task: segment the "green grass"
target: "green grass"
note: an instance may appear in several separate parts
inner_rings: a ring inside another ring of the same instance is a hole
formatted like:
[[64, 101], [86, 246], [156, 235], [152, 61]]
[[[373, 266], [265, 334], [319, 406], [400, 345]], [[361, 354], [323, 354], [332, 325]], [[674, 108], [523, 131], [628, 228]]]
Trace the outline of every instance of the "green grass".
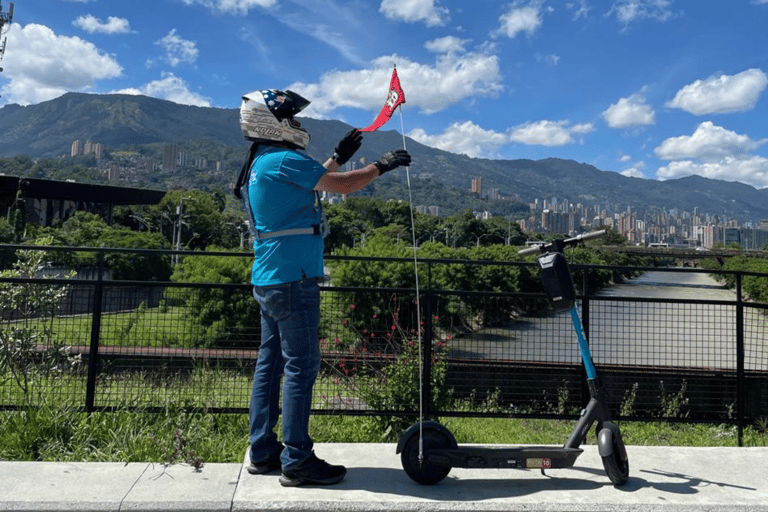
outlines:
[[[0, 460], [159, 462], [240, 463], [247, 449], [248, 421], [246, 414], [216, 414], [187, 411], [219, 407], [247, 408], [250, 378], [246, 373], [198, 367], [189, 373], [160, 376], [145, 373], [113, 373], [100, 378], [96, 406], [117, 406], [118, 412], [96, 412], [89, 415], [81, 411], [85, 395], [85, 377], [82, 372], [73, 374], [31, 375], [33, 384], [27, 397], [4, 375], [0, 375], [0, 403], [23, 405], [27, 398], [34, 405], [23, 410], [0, 412]], [[574, 421], [506, 418], [467, 418], [447, 417], [440, 419], [461, 443], [520, 444], [563, 444], [574, 425]], [[734, 426], [657, 422], [619, 422], [626, 445], [681, 446], [737, 446], [737, 432]], [[310, 431], [315, 442], [352, 443], [396, 442], [400, 431], [384, 435], [380, 421], [373, 417], [338, 415], [314, 415], [310, 422]], [[768, 421], [750, 427], [744, 431], [744, 446], [767, 446]], [[319, 379], [315, 392], [316, 403], [321, 404], [332, 378]], [[590, 433], [586, 443], [595, 443], [594, 433]], [[163, 412], [148, 412], [149, 407], [160, 408]]]
[[[101, 318], [101, 344], [108, 346], [163, 347], [192, 347], [201, 346], [195, 336], [196, 328], [194, 320], [186, 315], [183, 308], [173, 307], [159, 307], [155, 308], [139, 308], [131, 312], [103, 314]], [[58, 317], [44, 320], [54, 333], [56, 339], [63, 340], [70, 346], [89, 346], [93, 314], [87, 314]], [[34, 328], [43, 322], [39, 320], [27, 319], [23, 320], [29, 328]]]
[[[561, 420], [476, 418], [445, 418], [442, 422], [448, 427], [460, 443], [540, 444], [563, 444], [574, 426], [574, 422]], [[671, 446], [738, 446], [736, 426], [658, 422], [635, 422], [619, 421], [621, 431], [626, 445]], [[745, 429], [743, 446], [768, 446], [765, 425], [756, 425]], [[597, 438], [591, 432], [587, 437], [586, 444], [593, 444]]]
[[[170, 408], [162, 413], [136, 412], [98, 412], [90, 415], [67, 408], [50, 406], [26, 411], [0, 411], [0, 460], [159, 462], [164, 463], [200, 461], [204, 463], [241, 463], [247, 447], [248, 422], [246, 414], [222, 414], [188, 413]], [[461, 443], [520, 444], [563, 444], [574, 424], [564, 421], [520, 419], [445, 418], [443, 422]], [[624, 422], [620, 425], [627, 445], [680, 446], [736, 446], [736, 430], [731, 426]], [[353, 443], [362, 442], [382, 442], [381, 434], [375, 430], [372, 418], [344, 416], [312, 416], [309, 429], [315, 442]], [[744, 440], [746, 446], [766, 446], [766, 433], [756, 428], [747, 428]]]

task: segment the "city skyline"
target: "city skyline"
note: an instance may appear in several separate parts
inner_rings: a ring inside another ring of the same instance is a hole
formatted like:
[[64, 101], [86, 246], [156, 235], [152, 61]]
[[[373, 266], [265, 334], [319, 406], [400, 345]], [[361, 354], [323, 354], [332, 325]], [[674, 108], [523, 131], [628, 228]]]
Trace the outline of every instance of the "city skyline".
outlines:
[[573, 159], [621, 175], [660, 181], [693, 175], [746, 183], [759, 189], [768, 188], [768, 157], [765, 90], [768, 86], [768, 56], [761, 34], [768, 23], [768, 0], [703, 1], [659, 0], [511, 0], [507, 2], [452, 0], [182, 0], [111, 2], [103, 0], [16, 0], [13, 22], [4, 28], [7, 45], [0, 75], [0, 106], [38, 104], [69, 92], [138, 94], [201, 107], [238, 108], [243, 93], [264, 88], [291, 88], [313, 101], [304, 114], [311, 118], [339, 120], [356, 127], [367, 126], [384, 103], [392, 69], [395, 64], [406, 96], [401, 123], [394, 119], [385, 128], [399, 130], [420, 143], [457, 154], [493, 159]]

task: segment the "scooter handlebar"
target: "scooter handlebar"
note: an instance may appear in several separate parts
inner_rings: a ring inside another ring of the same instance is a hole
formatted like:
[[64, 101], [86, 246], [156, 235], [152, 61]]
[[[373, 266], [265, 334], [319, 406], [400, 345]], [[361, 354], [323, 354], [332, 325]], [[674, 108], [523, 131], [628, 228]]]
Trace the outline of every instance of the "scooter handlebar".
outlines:
[[582, 234], [569, 240], [565, 240], [567, 244], [570, 240], [582, 241], [599, 238], [605, 235], [608, 231], [603, 229], [604, 230], [600, 230]]
[[599, 238], [605, 235], [607, 232], [605, 229], [582, 234], [575, 237], [564, 240], [556, 240], [552, 242], [535, 245], [518, 251], [518, 254], [522, 256], [548, 252], [553, 249], [562, 250], [557, 247], [564, 247], [576, 245], [583, 241]]
[[540, 253], [542, 247], [546, 244], [537, 244], [518, 251], [519, 255], [523, 256]]

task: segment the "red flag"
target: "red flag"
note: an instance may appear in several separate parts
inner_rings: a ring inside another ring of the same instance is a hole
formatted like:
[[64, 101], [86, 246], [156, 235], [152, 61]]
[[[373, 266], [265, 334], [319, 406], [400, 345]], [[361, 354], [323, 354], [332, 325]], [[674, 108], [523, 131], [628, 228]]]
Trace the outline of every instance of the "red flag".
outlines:
[[400, 83], [395, 67], [392, 74], [388, 95], [384, 106], [372, 124], [365, 128], [360, 129], [361, 132], [368, 132], [375, 131], [386, 123], [391, 117], [395, 110], [401, 103], [405, 103], [405, 95]]

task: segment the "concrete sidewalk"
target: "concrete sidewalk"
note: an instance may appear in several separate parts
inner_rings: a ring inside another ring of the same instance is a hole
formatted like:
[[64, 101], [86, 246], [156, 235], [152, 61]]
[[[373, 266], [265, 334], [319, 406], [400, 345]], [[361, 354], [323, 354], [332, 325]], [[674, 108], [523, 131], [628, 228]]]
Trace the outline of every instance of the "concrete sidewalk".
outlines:
[[199, 472], [187, 465], [164, 466], [160, 464], [134, 463], [60, 463], [0, 462], [0, 511], [55, 511], [229, 511], [246, 512], [269, 511], [417, 511], [421, 512], [442, 511], [751, 511], [768, 512], [768, 448], [693, 448], [628, 446], [631, 480], [622, 488], [614, 488], [606, 476], [596, 447], [588, 444], [572, 469], [548, 470], [545, 476], [538, 470], [453, 469], [447, 477], [435, 486], [421, 486], [412, 481], [403, 470], [394, 444], [318, 444], [315, 449], [318, 456], [332, 463], [347, 465], [348, 473], [344, 481], [336, 486], [287, 488], [280, 486], [277, 474], [256, 476], [248, 474], [242, 464], [206, 464]]

